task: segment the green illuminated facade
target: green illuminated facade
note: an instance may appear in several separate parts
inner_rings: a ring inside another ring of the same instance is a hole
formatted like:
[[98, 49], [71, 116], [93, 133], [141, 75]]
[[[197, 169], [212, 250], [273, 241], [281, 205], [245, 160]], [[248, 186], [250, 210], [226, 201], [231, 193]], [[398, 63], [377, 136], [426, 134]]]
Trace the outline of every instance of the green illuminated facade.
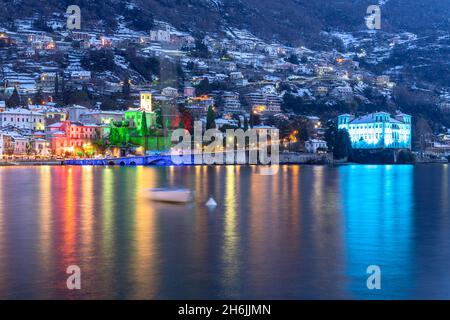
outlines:
[[117, 146], [125, 146], [129, 144], [143, 147], [147, 150], [155, 150], [164, 151], [170, 149], [171, 144], [170, 135], [163, 136], [162, 131], [162, 126], [159, 119], [161, 117], [159, 109], [154, 112], [147, 112], [141, 109], [132, 109], [125, 112], [124, 117], [124, 121], [118, 122], [111, 124], [111, 132], [109, 138], [111, 144]]

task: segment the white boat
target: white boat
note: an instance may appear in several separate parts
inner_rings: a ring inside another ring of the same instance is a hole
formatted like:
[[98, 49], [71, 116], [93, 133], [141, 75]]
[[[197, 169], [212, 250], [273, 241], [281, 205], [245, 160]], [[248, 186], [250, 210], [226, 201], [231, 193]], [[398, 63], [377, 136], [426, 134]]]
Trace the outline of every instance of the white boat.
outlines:
[[192, 202], [194, 198], [194, 194], [191, 190], [187, 189], [179, 189], [157, 188], [149, 189], [147, 193], [150, 200], [155, 201], [167, 202], [174, 203], [187, 203]]

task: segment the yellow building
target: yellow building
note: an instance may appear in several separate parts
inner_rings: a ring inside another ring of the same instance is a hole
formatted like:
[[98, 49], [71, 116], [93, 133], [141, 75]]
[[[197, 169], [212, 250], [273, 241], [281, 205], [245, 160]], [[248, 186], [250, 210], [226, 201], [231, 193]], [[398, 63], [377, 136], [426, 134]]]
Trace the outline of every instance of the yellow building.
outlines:
[[149, 92], [141, 92], [140, 95], [140, 108], [144, 111], [149, 113], [153, 112], [152, 107], [152, 94]]

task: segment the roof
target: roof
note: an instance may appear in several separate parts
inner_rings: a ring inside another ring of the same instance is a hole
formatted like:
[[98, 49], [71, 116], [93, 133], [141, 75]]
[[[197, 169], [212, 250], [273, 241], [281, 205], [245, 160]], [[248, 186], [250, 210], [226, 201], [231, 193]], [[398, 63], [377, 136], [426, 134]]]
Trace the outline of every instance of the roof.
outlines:
[[18, 108], [14, 109], [7, 109], [1, 114], [14, 114], [31, 115], [37, 115], [44, 116], [41, 112], [33, 111], [32, 111], [28, 109], [21, 108]]
[[326, 143], [326, 141], [317, 139], [311, 139], [305, 142], [309, 143]]
[[54, 123], [47, 126], [48, 127], [53, 128], [60, 127], [64, 125], [62, 122], [56, 122], [58, 123]]
[[[355, 118], [348, 123], [353, 124], [357, 124], [374, 123], [375, 121], [375, 117], [379, 115], [386, 115], [390, 116], [389, 122], [391, 123], [395, 123], [399, 124], [403, 123], [403, 122], [391, 116], [389, 113], [385, 112], [375, 112], [377, 113], [373, 113], [365, 115], [361, 117]], [[345, 114], [340, 116], [350, 116], [352, 115]], [[404, 116], [409, 116], [405, 114], [404, 114]]]
[[67, 108], [69, 109], [87, 109], [86, 107], [78, 105], [73, 105], [69, 107]]

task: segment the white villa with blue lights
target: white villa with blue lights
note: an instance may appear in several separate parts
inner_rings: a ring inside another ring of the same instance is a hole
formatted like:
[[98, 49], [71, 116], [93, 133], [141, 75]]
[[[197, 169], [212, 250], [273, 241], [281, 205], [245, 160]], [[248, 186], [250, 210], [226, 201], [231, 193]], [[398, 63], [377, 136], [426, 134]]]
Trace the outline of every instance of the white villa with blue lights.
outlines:
[[338, 129], [346, 129], [349, 133], [353, 148], [356, 149], [411, 149], [411, 116], [406, 114], [398, 114], [393, 117], [388, 113], [384, 112], [378, 112], [359, 117], [355, 117], [349, 114], [345, 114], [338, 117]]

